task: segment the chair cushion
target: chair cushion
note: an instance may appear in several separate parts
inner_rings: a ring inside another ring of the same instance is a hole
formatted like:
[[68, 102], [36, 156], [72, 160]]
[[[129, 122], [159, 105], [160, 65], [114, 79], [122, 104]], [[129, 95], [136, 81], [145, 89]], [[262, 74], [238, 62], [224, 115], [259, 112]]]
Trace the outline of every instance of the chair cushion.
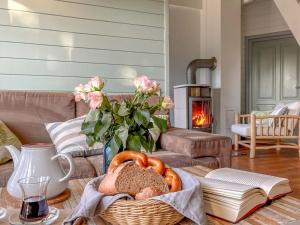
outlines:
[[[259, 136], [263, 135], [264, 136], [272, 136], [275, 130], [275, 134], [273, 135], [277, 136], [281, 135], [281, 136], [285, 135], [285, 130], [284, 126], [281, 127], [281, 131], [279, 127], [275, 127], [275, 129], [274, 130], [272, 126], [265, 125], [261, 126], [256, 126], [256, 135]], [[249, 137], [251, 134], [251, 128], [250, 124], [234, 124], [233, 126], [232, 124], [231, 130], [232, 132], [244, 137]], [[290, 135], [290, 131], [288, 131], [286, 135]]]
[[241, 135], [239, 136], [243, 136], [245, 137], [250, 136], [251, 131], [251, 127], [250, 124], [233, 124], [231, 127], [231, 131], [234, 133]]

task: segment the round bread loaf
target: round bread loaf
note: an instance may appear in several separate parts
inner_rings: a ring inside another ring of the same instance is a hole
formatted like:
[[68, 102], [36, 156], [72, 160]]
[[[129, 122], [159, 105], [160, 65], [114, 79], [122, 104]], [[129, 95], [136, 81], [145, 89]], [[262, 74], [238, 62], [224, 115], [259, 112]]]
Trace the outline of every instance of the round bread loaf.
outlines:
[[157, 173], [151, 168], [144, 169], [139, 167], [136, 163], [132, 162], [125, 162], [120, 165], [112, 171], [107, 174], [99, 186], [99, 192], [109, 195], [113, 195], [119, 193], [125, 193], [135, 197], [139, 193], [140, 193], [144, 190], [143, 196], [148, 195], [152, 198], [146, 188], [152, 188], [152, 194], [161, 195], [169, 192], [168, 186], [165, 180], [161, 175]]

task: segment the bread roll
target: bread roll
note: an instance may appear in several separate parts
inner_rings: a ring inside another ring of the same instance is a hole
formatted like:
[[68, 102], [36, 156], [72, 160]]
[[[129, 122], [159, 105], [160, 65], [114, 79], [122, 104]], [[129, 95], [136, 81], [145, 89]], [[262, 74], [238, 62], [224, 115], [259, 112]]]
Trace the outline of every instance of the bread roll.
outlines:
[[148, 187], [144, 188], [141, 192], [136, 194], [135, 197], [136, 200], [143, 200], [156, 196], [158, 196], [164, 194], [159, 190], [153, 187]]

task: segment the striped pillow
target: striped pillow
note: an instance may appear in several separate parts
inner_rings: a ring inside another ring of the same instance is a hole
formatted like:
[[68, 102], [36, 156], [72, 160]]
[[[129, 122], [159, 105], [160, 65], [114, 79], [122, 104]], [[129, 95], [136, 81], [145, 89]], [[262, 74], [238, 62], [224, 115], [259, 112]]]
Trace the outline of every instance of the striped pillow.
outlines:
[[[81, 129], [81, 126], [86, 116], [83, 116], [63, 122], [59, 122], [49, 123], [45, 124], [47, 130], [52, 141], [55, 145], [58, 153], [73, 153], [77, 156], [79, 151], [80, 152], [85, 152], [90, 151], [90, 150], [86, 142], [86, 137], [85, 135], [80, 133]], [[93, 146], [93, 150], [97, 149], [102, 150], [103, 148], [103, 144], [99, 143]]]

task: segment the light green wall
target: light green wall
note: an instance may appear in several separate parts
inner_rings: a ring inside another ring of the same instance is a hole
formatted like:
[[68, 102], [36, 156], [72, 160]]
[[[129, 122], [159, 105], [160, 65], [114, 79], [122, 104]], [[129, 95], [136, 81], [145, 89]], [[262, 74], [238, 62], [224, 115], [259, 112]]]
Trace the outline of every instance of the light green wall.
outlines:
[[132, 79], [139, 74], [146, 74], [160, 82], [164, 91], [166, 87], [164, 42], [164, 1], [140, 0], [71, 0], [65, 1], [55, 0], [1, 0], [0, 5], [0, 89], [23, 90], [40, 90], [71, 91], [76, 84], [86, 82], [88, 78], [98, 74], [105, 78], [107, 93], [128, 93], [132, 91]]

